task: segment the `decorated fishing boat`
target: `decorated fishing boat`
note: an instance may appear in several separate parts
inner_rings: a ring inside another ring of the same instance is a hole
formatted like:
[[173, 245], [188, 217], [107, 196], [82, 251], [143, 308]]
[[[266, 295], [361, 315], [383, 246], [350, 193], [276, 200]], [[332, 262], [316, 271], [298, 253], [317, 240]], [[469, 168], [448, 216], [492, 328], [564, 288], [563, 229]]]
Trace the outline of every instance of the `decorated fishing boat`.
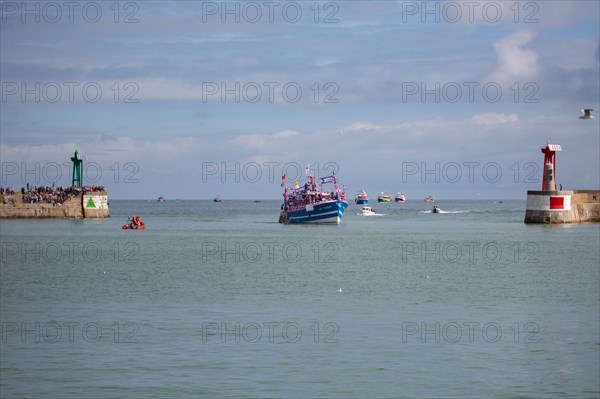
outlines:
[[388, 203], [393, 202], [389, 193], [381, 192], [379, 196], [378, 197], [378, 202], [383, 203]]
[[368, 200], [368, 196], [364, 188], [361, 188], [358, 192], [355, 198], [355, 202], [356, 204], [367, 205], [369, 201]]
[[[302, 187], [298, 187], [297, 182], [295, 188], [285, 187], [283, 196], [284, 200], [279, 220], [280, 223], [288, 223], [292, 224], [303, 223], [338, 224], [341, 222], [344, 212], [348, 204], [346, 200], [346, 194], [345, 189], [340, 190], [337, 184], [335, 173], [330, 176], [320, 178], [320, 184], [316, 183], [313, 176], [309, 174], [307, 183]], [[323, 189], [323, 184], [333, 184], [333, 191], [328, 191]]]
[[395, 198], [395, 202], [400, 203], [404, 203], [406, 200], [406, 198], [403, 193], [399, 192], [398, 193]]

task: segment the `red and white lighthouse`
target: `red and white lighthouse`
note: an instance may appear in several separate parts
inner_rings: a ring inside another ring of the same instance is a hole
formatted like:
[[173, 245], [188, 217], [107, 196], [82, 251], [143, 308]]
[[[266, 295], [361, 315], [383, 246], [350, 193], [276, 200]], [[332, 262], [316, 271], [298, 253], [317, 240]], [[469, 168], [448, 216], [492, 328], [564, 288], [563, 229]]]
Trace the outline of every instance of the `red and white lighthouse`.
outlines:
[[542, 186], [542, 191], [556, 191], [556, 152], [562, 151], [561, 145], [557, 144], [553, 144], [547, 143], [546, 147], [542, 147], [541, 151], [544, 155], [543, 173]]
[[542, 191], [528, 190], [524, 223], [530, 223], [553, 224], [593, 222], [600, 222], [600, 190], [563, 190], [561, 186], [558, 191], [556, 185], [556, 152], [562, 151], [561, 145], [548, 143], [541, 150], [544, 156]]

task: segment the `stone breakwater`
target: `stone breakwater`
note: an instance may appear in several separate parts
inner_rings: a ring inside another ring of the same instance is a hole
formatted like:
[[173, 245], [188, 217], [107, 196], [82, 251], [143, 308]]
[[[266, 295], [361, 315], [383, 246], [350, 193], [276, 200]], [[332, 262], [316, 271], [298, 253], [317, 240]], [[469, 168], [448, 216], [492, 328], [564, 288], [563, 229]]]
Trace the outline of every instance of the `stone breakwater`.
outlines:
[[600, 190], [559, 190], [555, 191], [527, 191], [527, 203], [524, 223], [541, 224], [556, 224], [575, 223], [600, 222]]
[[60, 205], [56, 205], [45, 203], [22, 203], [22, 193], [8, 194], [0, 195], [0, 219], [34, 219], [57, 218], [105, 218], [110, 216], [107, 192], [101, 191], [93, 191], [79, 194], [70, 198]]

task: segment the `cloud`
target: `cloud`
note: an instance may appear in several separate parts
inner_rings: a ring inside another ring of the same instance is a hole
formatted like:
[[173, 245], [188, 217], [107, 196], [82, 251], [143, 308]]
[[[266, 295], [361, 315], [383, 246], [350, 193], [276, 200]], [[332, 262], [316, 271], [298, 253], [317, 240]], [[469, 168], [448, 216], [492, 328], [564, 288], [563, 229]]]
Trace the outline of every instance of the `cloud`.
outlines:
[[[319, 163], [321, 169], [328, 163], [335, 163], [346, 186], [352, 188], [363, 186], [369, 191], [378, 191], [394, 182], [401, 183], [403, 165], [412, 165], [422, 170], [434, 170], [439, 163], [441, 172], [449, 162], [462, 166], [464, 175], [461, 184], [437, 184], [431, 172], [424, 185], [421, 174], [406, 176], [405, 192], [415, 196], [426, 195], [429, 190], [435, 189], [445, 196], [452, 195], [459, 198], [464, 188], [490, 193], [496, 190], [507, 198], [517, 198], [533, 185], [524, 185], [522, 175], [517, 185], [514, 180], [516, 173], [531, 173], [525, 166], [542, 160], [538, 157], [539, 147], [548, 140], [560, 142], [565, 150], [561, 155], [561, 180], [573, 187], [596, 188], [593, 184], [579, 176], [577, 170], [592, 170], [598, 163], [598, 139], [590, 136], [591, 126], [569, 116], [543, 115], [520, 117], [514, 113], [480, 113], [469, 117], [414, 119], [400, 123], [380, 118], [367, 122], [348, 122], [339, 126], [373, 130], [356, 130], [373, 134], [338, 135], [333, 128], [320, 130], [306, 129], [301, 132], [293, 129], [284, 129], [266, 133], [243, 134], [226, 141], [220, 135], [208, 135], [204, 138], [182, 137], [145, 140], [128, 137], [100, 136], [93, 140], [67, 140], [49, 145], [0, 145], [3, 162], [11, 162], [19, 169], [24, 161], [29, 171], [39, 161], [39, 176], [53, 175], [56, 165], [70, 164], [68, 160], [75, 148], [88, 156], [88, 182], [96, 175], [96, 168], [91, 167], [92, 161], [101, 167], [102, 176], [97, 181], [108, 188], [113, 198], [154, 198], [169, 192], [171, 197], [196, 198], [220, 194], [225, 198], [275, 198], [280, 196], [280, 187], [267, 176], [279, 176], [287, 164]], [[481, 177], [482, 169], [487, 162], [496, 162], [502, 169], [502, 182], [491, 184]], [[255, 184], [244, 180], [245, 166], [250, 162], [262, 169], [263, 177]], [[10, 175], [4, 184], [18, 187], [26, 182], [35, 183], [32, 172], [24, 181], [18, 173]], [[467, 179], [466, 162], [478, 164], [474, 183]], [[62, 168], [62, 185], [70, 178], [68, 166]], [[215, 168], [215, 174], [205, 175], [204, 164]], [[121, 184], [135, 177], [138, 184]]]
[[515, 122], [519, 120], [517, 114], [513, 113], [509, 114], [499, 113], [486, 113], [484, 114], [480, 114], [474, 115], [471, 119], [473, 122], [479, 125], [487, 125], [504, 124], [510, 122]]
[[74, 150], [78, 149], [79, 153], [87, 155], [88, 161], [106, 164], [117, 162], [138, 162], [146, 160], [161, 161], [172, 161], [180, 158], [197, 154], [201, 148], [201, 143], [197, 138], [187, 137], [179, 137], [172, 139], [149, 141], [137, 140], [127, 137], [114, 138], [105, 136], [92, 141], [80, 142], [70, 142], [41, 145], [12, 145], [0, 143], [0, 152], [4, 161], [19, 162], [67, 162]]
[[508, 36], [502, 40], [493, 44], [498, 60], [498, 65], [496, 69], [490, 76], [490, 80], [498, 82], [512, 82], [524, 79], [531, 79], [536, 77], [540, 71], [540, 66], [538, 60], [538, 54], [532, 50], [528, 50], [521, 48], [533, 40], [534, 34], [530, 31], [523, 30]]
[[[188, 196], [227, 195], [221, 176], [215, 176], [215, 186], [200, 185], [203, 161], [230, 166], [240, 162], [337, 162], [347, 185], [371, 184], [379, 190], [398, 178], [403, 161], [426, 162], [428, 167], [439, 161], [520, 162], [540, 161], [538, 147], [548, 140], [560, 140], [567, 150], [560, 156], [577, 160], [577, 169], [598, 169], [597, 121], [579, 121], [580, 108], [598, 108], [600, 48], [598, 34], [598, 2], [549, 2], [542, 4], [484, 1], [467, 7], [461, 2], [439, 3], [441, 23], [434, 23], [435, 14], [422, 14], [434, 6], [415, 3], [421, 13], [406, 16], [402, 11], [407, 2], [345, 2], [313, 12], [312, 3], [303, 4], [302, 20], [296, 24], [283, 20], [280, 6], [272, 22], [265, 6], [262, 21], [236, 23], [230, 14], [226, 23], [216, 14], [204, 21], [203, 3], [142, 3], [137, 24], [115, 23], [107, 2], [101, 23], [89, 24], [79, 16], [75, 23], [23, 23], [17, 14], [0, 27], [2, 82], [47, 84], [56, 81], [63, 89], [63, 99], [67, 97], [65, 82], [78, 82], [75, 101], [33, 102], [33, 95], [13, 94], [2, 106], [2, 162], [67, 162], [75, 148], [106, 168], [135, 161], [140, 167], [140, 185], [113, 185], [115, 168], [105, 170], [106, 185], [123, 196], [157, 195], [155, 185], [168, 185]], [[278, 183], [274, 191], [254, 184], [247, 187], [229, 186], [231, 196], [280, 195]], [[103, 88], [102, 102], [84, 102], [81, 88], [91, 81]], [[487, 82], [497, 82], [502, 88], [502, 99], [492, 104], [481, 90]], [[295, 93], [291, 85], [286, 98], [282, 90], [287, 83], [297, 83], [303, 91], [299, 102], [288, 101]], [[463, 11], [457, 24], [447, 21], [457, 6]], [[459, 100], [452, 103], [452, 88], [456, 83], [463, 91]], [[498, 22], [490, 22], [498, 5], [503, 9]], [[466, 81], [479, 83], [471, 96]], [[262, 89], [262, 96], [254, 102], [254, 87]], [[420, 90], [407, 96], [407, 83]], [[323, 23], [328, 17], [340, 19], [338, 23]], [[138, 103], [124, 103], [131, 93]], [[567, 167], [561, 167], [561, 178], [566, 180]], [[513, 193], [524, 194], [523, 187], [515, 187]], [[423, 183], [414, 180], [413, 193]], [[115, 87], [119, 87], [119, 101], [115, 101]], [[129, 85], [135, 83], [135, 95]]]
[[334, 59], [317, 59], [313, 64], [314, 66], [319, 67], [326, 67], [337, 63], [338, 61]]
[[299, 133], [295, 131], [291, 130], [286, 130], [272, 134], [272, 137], [275, 138], [281, 138], [297, 136], [299, 135]]
[[287, 139], [301, 135], [299, 132], [292, 130], [284, 130], [271, 134], [247, 134], [238, 136], [228, 141], [228, 144], [231, 145], [247, 149], [262, 150], [276, 150], [285, 148], [288, 144]]
[[360, 132], [372, 130], [378, 130], [382, 129], [382, 125], [375, 124], [368, 122], [355, 122], [343, 128], [344, 133], [345, 132]]

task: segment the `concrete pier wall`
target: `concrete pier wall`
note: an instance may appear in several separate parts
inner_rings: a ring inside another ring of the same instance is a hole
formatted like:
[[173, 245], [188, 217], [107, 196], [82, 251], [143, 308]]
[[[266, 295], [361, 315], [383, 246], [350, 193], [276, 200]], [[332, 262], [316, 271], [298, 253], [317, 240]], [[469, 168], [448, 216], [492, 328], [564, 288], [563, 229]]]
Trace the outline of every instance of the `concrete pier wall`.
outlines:
[[[84, 194], [80, 194], [69, 199], [59, 206], [43, 203], [30, 204], [22, 202], [20, 193], [16, 193], [11, 195], [2, 195], [0, 203], [0, 219], [32, 219], [55, 218], [104, 218], [110, 216], [108, 205], [107, 192], [89, 192]], [[4, 205], [4, 200], [9, 203]]]
[[524, 223], [552, 224], [559, 223], [575, 223], [600, 222], [600, 191], [596, 190], [564, 190], [560, 191], [528, 191], [527, 196], [527, 203]]
[[85, 218], [104, 218], [109, 216], [108, 199], [106, 192], [92, 192], [83, 194], [82, 202], [83, 216]]

